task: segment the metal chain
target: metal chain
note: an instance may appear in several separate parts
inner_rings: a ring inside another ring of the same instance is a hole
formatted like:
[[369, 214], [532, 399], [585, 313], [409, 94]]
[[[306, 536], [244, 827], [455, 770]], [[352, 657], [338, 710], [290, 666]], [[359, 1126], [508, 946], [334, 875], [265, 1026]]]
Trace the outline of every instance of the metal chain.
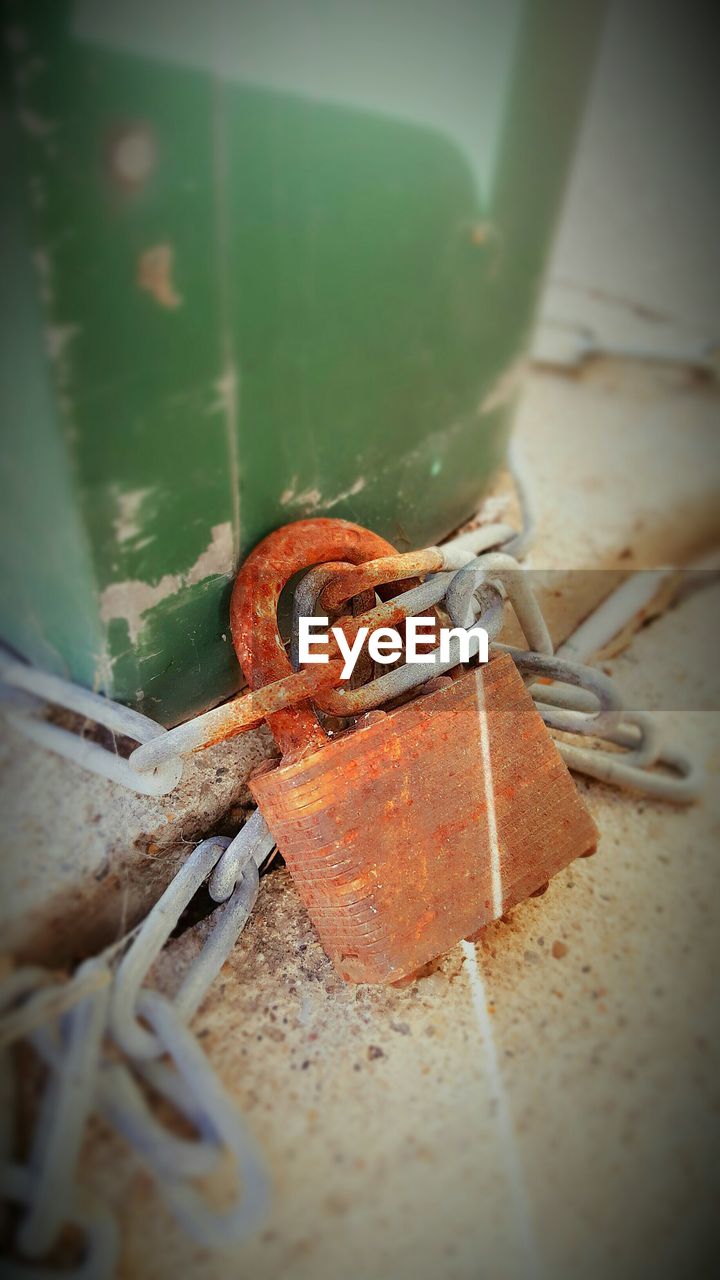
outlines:
[[[173, 791], [182, 778], [184, 758], [264, 719], [261, 695], [250, 695], [209, 710], [169, 730], [147, 717], [108, 698], [25, 664], [0, 645], [0, 709], [16, 730], [34, 742], [96, 774], [142, 794], [160, 796]], [[415, 594], [402, 597], [408, 612], [425, 610], [441, 600], [454, 571], [485, 549], [511, 542], [518, 536], [510, 525], [491, 523], [458, 537], [434, 550], [449, 573], [433, 575]], [[127, 759], [41, 717], [53, 706], [74, 712], [117, 734], [139, 743]], [[237, 708], [242, 701], [250, 713], [244, 723], [238, 721]], [[294, 698], [309, 696], [296, 685]], [[253, 714], [252, 699], [257, 703], [257, 714]]]
[[[15, 1253], [35, 1263], [52, 1250], [66, 1224], [75, 1224], [85, 1242], [82, 1261], [65, 1275], [96, 1280], [114, 1274], [118, 1251], [118, 1231], [108, 1211], [91, 1203], [75, 1181], [78, 1158], [89, 1119], [95, 1111], [118, 1130], [153, 1175], [167, 1206], [196, 1242], [210, 1248], [236, 1242], [263, 1218], [269, 1195], [268, 1178], [254, 1142], [188, 1026], [246, 924], [258, 894], [258, 869], [275, 845], [264, 819], [257, 810], [234, 839], [213, 836], [199, 844], [131, 939], [117, 965], [114, 947], [82, 965], [63, 987], [41, 968], [22, 968], [0, 983], [0, 1087], [5, 1105], [13, 1101], [10, 1041], [27, 1038], [48, 1073], [30, 1154], [23, 1165], [16, 1160], [9, 1126], [0, 1127], [0, 1190], [22, 1210], [14, 1242]], [[494, 649], [511, 654], [545, 723], [556, 733], [594, 740], [593, 747], [555, 739], [567, 766], [604, 782], [681, 804], [697, 798], [703, 783], [700, 771], [683, 752], [664, 743], [655, 717], [625, 710], [618, 687], [601, 671], [566, 658], [577, 651], [572, 637], [555, 657], [547, 625], [517, 557], [526, 551], [534, 524], [525, 488], [516, 475], [525, 525], [519, 535], [508, 525], [484, 525], [441, 546], [355, 568], [325, 566], [306, 573], [295, 593], [291, 656], [297, 669], [297, 619], [312, 614], [329, 587], [335, 606], [362, 592], [421, 572], [426, 580], [378, 609], [401, 620], [441, 606], [456, 628], [485, 627]], [[143, 794], [162, 796], [179, 785], [185, 756], [262, 719], [274, 696], [284, 706], [313, 694], [300, 673], [283, 681], [284, 689], [245, 696], [168, 731], [145, 716], [64, 680], [33, 669], [0, 649], [0, 706], [13, 725], [29, 738], [92, 771]], [[218, 907], [204, 946], [171, 999], [146, 985], [150, 970], [187, 906], [204, 882]], [[337, 715], [356, 716], [412, 691], [460, 664], [458, 641], [442, 663], [439, 649], [424, 663], [400, 666], [356, 689], [325, 688], [317, 703]], [[139, 744], [126, 759], [39, 717], [52, 705], [69, 710]], [[229, 1151], [240, 1185], [233, 1205], [215, 1212], [192, 1182], [213, 1172]], [[155, 1117], [140, 1082], [150, 1085], [200, 1136], [181, 1139]], [[523, 650], [500, 644], [505, 600], [512, 606], [529, 648]], [[55, 1274], [53, 1270], [7, 1261], [4, 1275], [40, 1279]], [[585, 655], [592, 626], [591, 619], [581, 630]], [[373, 623], [372, 607], [360, 620]], [[611, 625], [604, 610], [602, 633]]]
[[[7, 718], [18, 731], [47, 749], [74, 761], [82, 767], [142, 794], [160, 796], [174, 789], [182, 777], [182, 761], [173, 753], [159, 765], [144, 771], [138, 769], [136, 764], [90, 741], [36, 716], [53, 705], [85, 717], [119, 735], [145, 745], [164, 736], [168, 731], [148, 717], [91, 691], [23, 663], [0, 646], [0, 680], [3, 691], [2, 705]], [[22, 703], [6, 695], [21, 694]]]
[[[254, 815], [234, 840], [214, 836], [198, 845], [133, 937], [119, 964], [114, 966], [115, 947], [84, 963], [66, 986], [76, 996], [71, 1008], [48, 1004], [48, 994], [59, 990], [45, 970], [29, 967], [12, 972], [0, 985], [0, 1040], [0, 1070], [6, 1102], [13, 1102], [9, 1039], [27, 1038], [48, 1072], [48, 1081], [39, 1110], [31, 1151], [24, 1165], [16, 1162], [10, 1133], [0, 1154], [0, 1187], [5, 1198], [25, 1208], [13, 1243], [16, 1254], [33, 1261], [49, 1254], [67, 1222], [81, 1226], [85, 1241], [85, 1258], [71, 1275], [97, 1279], [114, 1275], [118, 1234], [106, 1211], [89, 1207], [76, 1179], [78, 1156], [90, 1116], [95, 1111], [116, 1128], [155, 1177], [164, 1200], [184, 1228], [201, 1246], [218, 1247], [236, 1241], [258, 1225], [267, 1207], [270, 1186], [258, 1149], [186, 1023], [194, 1015], [245, 926], [258, 892], [258, 868], [272, 845], [265, 823]], [[172, 1000], [145, 985], [149, 971], [189, 902], [208, 877], [214, 877], [215, 897], [222, 899], [203, 947]], [[240, 1188], [229, 1209], [215, 1212], [191, 1182], [215, 1169], [229, 1152]], [[176, 1136], [154, 1117], [137, 1079], [147, 1080], [200, 1135], [195, 1141]], [[52, 1276], [52, 1270], [33, 1271], [10, 1262], [4, 1274]]]
[[[445, 659], [439, 648], [427, 654], [425, 662], [400, 665], [356, 688], [329, 689], [316, 701], [322, 709], [334, 715], [344, 717], [361, 715], [418, 688], [432, 679], [457, 667], [460, 662], [461, 642], [459, 637], [452, 637], [449, 642], [449, 656]], [[298, 638], [300, 617], [313, 615], [318, 607], [327, 579], [327, 567], [321, 566], [305, 576], [297, 590], [290, 650], [293, 665], [298, 666]], [[452, 574], [437, 573], [427, 582], [400, 595], [395, 601], [410, 616], [418, 616], [444, 599]], [[492, 639], [502, 628], [502, 597], [497, 590], [489, 587], [473, 625], [483, 627]], [[479, 643], [476, 637], [471, 637], [467, 648], [471, 657], [477, 653]], [[300, 610], [296, 605], [300, 596]]]
[[[611, 785], [679, 805], [694, 801], [701, 793], [706, 779], [698, 764], [678, 748], [662, 743], [660, 725], [650, 713], [624, 711], [623, 698], [615, 683], [597, 669], [553, 654], [553, 646], [546, 628], [536, 630], [535, 609], [540, 609], [528, 586], [528, 599], [523, 599], [525, 586], [520, 566], [505, 563], [509, 557], [488, 554], [455, 575], [445, 598], [445, 606], [454, 624], [468, 626], [474, 614], [472, 603], [475, 592], [490, 581], [504, 585], [532, 651], [521, 651], [496, 643], [493, 647], [509, 652], [525, 674], [552, 680], [554, 685], [531, 683], [529, 690], [547, 726], [560, 732], [590, 736], [626, 750], [621, 751], [582, 747], [556, 739], [556, 744], [568, 767]], [[574, 652], [568, 641], [562, 651]], [[522, 596], [518, 599], [518, 583], [522, 583]]]
[[[182, 775], [184, 757], [262, 720], [263, 702], [254, 694], [213, 709], [170, 730], [110, 700], [33, 669], [0, 651], [0, 707], [18, 730], [35, 741], [93, 771], [144, 794], [162, 795], [174, 789]], [[526, 637], [525, 668], [540, 655], [550, 657], [554, 651], [544, 621], [517, 561], [533, 543], [537, 521], [517, 441], [510, 442], [507, 460], [520, 506], [521, 532], [505, 524], [482, 525], [437, 547], [396, 557], [376, 579], [378, 585], [399, 578], [406, 564], [437, 565], [420, 586], [396, 599], [400, 616], [416, 616], [442, 604], [456, 626], [486, 625], [494, 638], [497, 632], [496, 613], [489, 613], [488, 581], [510, 600]], [[563, 680], [562, 685], [531, 685], [531, 692], [549, 726], [560, 731], [586, 734], [607, 727], [601, 738], [624, 750], [622, 754], [557, 742], [570, 767], [621, 786], [631, 786], [656, 797], [681, 802], [697, 797], [702, 784], [699, 771], [682, 751], [661, 747], [657, 722], [648, 713], [623, 713], [622, 723], [610, 730], [606, 712], [601, 721], [596, 697], [578, 704], [582, 691]], [[318, 690], [320, 704], [338, 714], [359, 714], [411, 691], [441, 673], [439, 665], [398, 667], [357, 689]], [[587, 658], [602, 641], [619, 631], [637, 607], [637, 589], [649, 589], [631, 578], [564, 643], [558, 658]], [[50, 704], [67, 708], [139, 743], [127, 760], [37, 717]], [[317, 582], [310, 573], [300, 584], [295, 595], [295, 617], [306, 611]], [[277, 708], [309, 693], [297, 680], [276, 691]], [[580, 683], [598, 692], [598, 673], [576, 665]], [[297, 640], [291, 646], [291, 659], [297, 668]], [[212, 880], [216, 886], [223, 881], [219, 867]], [[367, 576], [368, 570], [361, 567], [353, 573]], [[654, 766], [666, 772], [649, 773]], [[272, 839], [265, 828], [265, 844]]]
[[[570, 768], [611, 784], [679, 804], [696, 798], [704, 785], [700, 769], [680, 749], [660, 746], [657, 721], [647, 713], [626, 714], [617, 688], [595, 668], [567, 662], [565, 655], [576, 652], [572, 636], [552, 664], [540, 660], [553, 658], [553, 643], [523, 567], [505, 551], [479, 551], [500, 541], [509, 546], [509, 526], [491, 524], [460, 536], [441, 547], [354, 569], [319, 567], [303, 577], [294, 596], [291, 659], [297, 668], [298, 617], [314, 614], [323, 591], [337, 580], [337, 599], [343, 599], [341, 582], [363, 588], [399, 578], [431, 562], [441, 567], [417, 586], [354, 621], [372, 621], [373, 613], [400, 618], [420, 615], [441, 605], [457, 629], [483, 625], [495, 643], [503, 625], [502, 598], [510, 601], [529, 647], [526, 651], [508, 650], [524, 671], [554, 681], [556, 686], [531, 684], [531, 692], [547, 725], [556, 731], [591, 736], [625, 750], [624, 759], [614, 750], [582, 748], [558, 741], [558, 746]], [[303, 672], [205, 713], [169, 731], [129, 709], [0, 655], [0, 703], [13, 723], [37, 741], [114, 780], [149, 794], [161, 794], [178, 784], [184, 756], [262, 720], [267, 712], [312, 696], [324, 711], [339, 716], [357, 716], [404, 695], [459, 665], [461, 644], [455, 639], [444, 663], [437, 650], [422, 664], [400, 665], [357, 688], [317, 687], [313, 672]], [[127, 761], [27, 713], [52, 700], [140, 742]], [[589, 708], [581, 709], [570, 688], [575, 684], [596, 695]], [[219, 870], [213, 879], [216, 893], [223, 876]], [[266, 827], [262, 833], [266, 847], [273, 844]], [[587, 635], [592, 617], [580, 629]], [[528, 542], [523, 530], [521, 549]]]
[[[116, 1225], [109, 1211], [101, 1206], [88, 1204], [89, 1197], [75, 1195], [70, 1202], [65, 1222], [78, 1228], [84, 1241], [84, 1255], [81, 1262], [72, 1269], [63, 1268], [62, 1272], [43, 1266], [35, 1268], [8, 1258], [2, 1258], [2, 1273], [4, 1280], [55, 1280], [59, 1275], [64, 1280], [110, 1280], [116, 1273], [116, 1263], [118, 1252], [118, 1234]], [[7, 1164], [0, 1169], [0, 1192], [9, 1203], [23, 1206], [32, 1202], [34, 1191], [33, 1177], [27, 1169], [15, 1164]]]
[[[530, 684], [529, 690], [546, 725], [557, 732], [588, 737], [624, 750], [582, 747], [557, 739], [557, 747], [570, 768], [612, 785], [674, 803], [685, 804], [697, 798], [705, 784], [702, 771], [682, 750], [662, 744], [659, 722], [650, 713], [626, 711], [618, 685], [598, 669], [553, 654], [553, 645], [543, 616], [522, 566], [505, 552], [487, 552], [453, 573], [433, 572], [424, 583], [395, 598], [392, 604], [406, 616], [417, 616], [431, 607], [441, 605], [456, 628], [485, 627], [494, 650], [508, 652]], [[449, 661], [441, 662], [438, 649], [423, 663], [399, 666], [357, 688], [328, 689], [316, 698], [322, 710], [341, 716], [357, 716], [388, 703], [459, 665], [459, 644], [454, 644]], [[374, 569], [368, 574], [323, 566], [310, 571], [296, 589], [290, 655], [297, 667], [299, 618], [314, 615], [333, 576], [346, 584], [334, 594], [341, 599], [348, 582], [365, 585], [377, 580]], [[511, 604], [529, 646], [525, 651], [496, 641], [503, 626], [503, 598]], [[409, 570], [424, 553], [417, 553], [406, 565]], [[540, 677], [545, 683], [533, 682], [532, 677]], [[399, 567], [392, 578], [402, 576]]]

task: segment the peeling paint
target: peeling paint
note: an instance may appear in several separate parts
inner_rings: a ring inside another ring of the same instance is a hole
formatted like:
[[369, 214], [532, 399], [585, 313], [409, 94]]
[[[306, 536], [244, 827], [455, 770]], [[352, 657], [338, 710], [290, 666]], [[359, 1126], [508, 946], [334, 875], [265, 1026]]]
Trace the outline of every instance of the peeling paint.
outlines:
[[239, 374], [230, 349], [229, 335], [225, 334], [225, 362], [223, 374], [216, 384], [218, 396], [218, 407], [223, 414], [226, 434], [230, 489], [233, 517], [233, 531], [232, 546], [233, 560], [237, 560], [240, 552], [241, 522], [240, 499], [240, 467], [238, 447], [239, 399]]
[[364, 489], [367, 483], [365, 477], [360, 477], [346, 490], [331, 498], [323, 498], [322, 494], [318, 488], [309, 489], [300, 493], [296, 491], [297, 477], [293, 477], [290, 486], [284, 491], [279, 500], [281, 505], [286, 506], [290, 505], [303, 508], [306, 512], [316, 511], [320, 509], [324, 511], [328, 510], [360, 492]]
[[470, 238], [473, 244], [480, 246], [484, 246], [493, 240], [497, 241], [499, 238], [499, 232], [496, 226], [492, 223], [486, 220], [477, 222], [473, 224], [470, 230]]
[[230, 577], [234, 571], [235, 565], [233, 550], [232, 523], [228, 522], [212, 527], [210, 544], [187, 571], [181, 574], [166, 574], [154, 585], [138, 579], [109, 584], [100, 596], [100, 616], [105, 627], [113, 619], [123, 619], [127, 623], [130, 642], [134, 645], [138, 642], [143, 628], [143, 617], [151, 609], [164, 600], [176, 594], [183, 588], [197, 584], [213, 576]]
[[116, 500], [117, 506], [117, 514], [113, 523], [117, 543], [124, 543], [136, 538], [140, 532], [139, 515], [142, 504], [154, 491], [150, 488], [144, 488], [117, 494]]
[[322, 494], [318, 488], [306, 490], [302, 493], [293, 496], [291, 500], [293, 504], [301, 507], [306, 510], [311, 511], [315, 510], [322, 504]]
[[97, 693], [112, 694], [113, 684], [113, 665], [114, 659], [111, 658], [107, 645], [103, 644], [101, 651], [95, 657], [93, 686], [93, 691]]
[[110, 167], [112, 175], [122, 185], [133, 188], [141, 187], [149, 178], [156, 166], [157, 158], [157, 146], [152, 132], [146, 124], [137, 124], [120, 132], [113, 140], [110, 151]]
[[41, 299], [48, 307], [53, 300], [52, 279], [52, 266], [49, 254], [45, 249], [39, 248], [32, 253], [32, 260], [37, 274]]
[[322, 505], [327, 509], [331, 508], [361, 492], [366, 486], [366, 479], [363, 477], [359, 477], [350, 488], [335, 497], [335, 498], [326, 500]]
[[194, 585], [211, 576], [229, 576], [235, 571], [235, 558], [233, 550], [232, 523], [228, 522], [212, 527], [210, 543], [184, 577], [183, 586]]
[[183, 300], [176, 290], [172, 278], [174, 258], [174, 250], [170, 244], [162, 243], [145, 250], [139, 257], [138, 264], [137, 281], [139, 288], [149, 293], [159, 305], [167, 309], [175, 309], [181, 305]]
[[287, 505], [294, 501], [296, 496], [296, 491], [298, 480], [297, 476], [293, 476], [289, 486], [283, 492], [280, 497], [279, 501], [281, 505]]
[[80, 331], [79, 325], [68, 324], [61, 326], [51, 326], [46, 329], [45, 334], [46, 348], [51, 359], [55, 362], [61, 362], [68, 344]]

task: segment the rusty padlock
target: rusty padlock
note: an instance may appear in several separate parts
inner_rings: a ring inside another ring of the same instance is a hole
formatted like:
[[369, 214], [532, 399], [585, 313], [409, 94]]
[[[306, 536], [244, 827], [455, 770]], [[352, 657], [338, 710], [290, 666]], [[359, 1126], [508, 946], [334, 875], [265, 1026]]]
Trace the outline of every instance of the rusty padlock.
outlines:
[[[346, 981], [386, 983], [406, 977], [533, 893], [568, 862], [595, 850], [597, 830], [510, 656], [504, 654], [446, 686], [330, 741], [308, 703], [267, 717], [284, 758], [277, 767], [252, 779], [250, 786], [330, 958]], [[291, 668], [278, 632], [277, 609], [282, 590], [297, 571], [332, 559], [357, 563], [394, 553], [391, 546], [370, 532], [343, 520], [305, 520], [273, 532], [255, 549], [238, 573], [231, 604], [232, 632], [238, 658], [252, 690], [286, 675]]]

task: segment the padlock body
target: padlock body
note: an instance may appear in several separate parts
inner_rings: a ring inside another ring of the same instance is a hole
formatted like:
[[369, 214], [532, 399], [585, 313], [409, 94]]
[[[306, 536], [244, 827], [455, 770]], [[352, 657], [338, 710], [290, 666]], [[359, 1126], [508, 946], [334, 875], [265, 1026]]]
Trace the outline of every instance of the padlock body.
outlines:
[[418, 699], [298, 760], [285, 763], [253, 780], [251, 787], [329, 956], [345, 980], [372, 983], [395, 981], [409, 975], [527, 897], [572, 860], [595, 850], [597, 830], [510, 656], [502, 655], [439, 691]]

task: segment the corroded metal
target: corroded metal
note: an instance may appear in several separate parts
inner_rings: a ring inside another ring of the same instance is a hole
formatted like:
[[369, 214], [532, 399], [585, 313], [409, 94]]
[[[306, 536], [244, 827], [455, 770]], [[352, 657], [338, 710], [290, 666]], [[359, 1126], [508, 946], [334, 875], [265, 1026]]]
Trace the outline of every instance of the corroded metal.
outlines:
[[597, 831], [510, 657], [505, 655], [432, 693], [251, 780], [251, 787], [330, 957], [346, 981], [391, 982], [406, 976], [530, 895], [572, 859], [595, 850]]
[[328, 610], [338, 609], [353, 597], [361, 593], [389, 583], [400, 583], [405, 579], [412, 578], [439, 571], [446, 567], [442, 553], [436, 546], [421, 550], [377, 559], [355, 567], [337, 571], [322, 593], [320, 603]]
[[[354, 564], [395, 554], [395, 549], [382, 538], [350, 522], [330, 519], [303, 520], [283, 527], [268, 535], [251, 553], [238, 574], [231, 600], [231, 628], [238, 659], [249, 685], [253, 690], [288, 675], [297, 680], [279, 634], [277, 619], [278, 606], [283, 589], [297, 572], [322, 562], [344, 560]], [[327, 741], [310, 706], [294, 706], [268, 715], [268, 723], [283, 753], [304, 752], [321, 746]], [[327, 687], [333, 682], [332, 663], [315, 669], [327, 676], [321, 683]], [[353, 625], [361, 624], [361, 619], [351, 619]]]
[[[405, 977], [542, 886], [562, 865], [596, 848], [596, 830], [510, 656], [502, 655], [489, 665], [329, 742], [309, 707], [297, 707], [268, 718], [285, 758], [279, 766], [251, 780], [251, 789], [283, 855], [329, 955], [346, 981], [389, 982]], [[322, 561], [375, 559], [372, 534], [331, 521], [310, 521], [269, 536], [240, 571], [232, 602], [233, 635], [241, 665], [254, 690], [265, 679], [283, 684], [291, 667], [277, 629], [277, 608], [283, 588], [297, 569]], [[409, 594], [340, 621], [350, 640], [362, 625], [387, 625], [408, 615]], [[366, 569], [337, 571], [345, 577], [342, 592], [379, 586], [377, 563]], [[425, 559], [398, 557], [397, 574], [427, 570]], [[322, 573], [316, 577], [318, 592], [331, 585]], [[393, 571], [382, 555], [382, 574]], [[319, 669], [331, 673], [333, 662]]]

